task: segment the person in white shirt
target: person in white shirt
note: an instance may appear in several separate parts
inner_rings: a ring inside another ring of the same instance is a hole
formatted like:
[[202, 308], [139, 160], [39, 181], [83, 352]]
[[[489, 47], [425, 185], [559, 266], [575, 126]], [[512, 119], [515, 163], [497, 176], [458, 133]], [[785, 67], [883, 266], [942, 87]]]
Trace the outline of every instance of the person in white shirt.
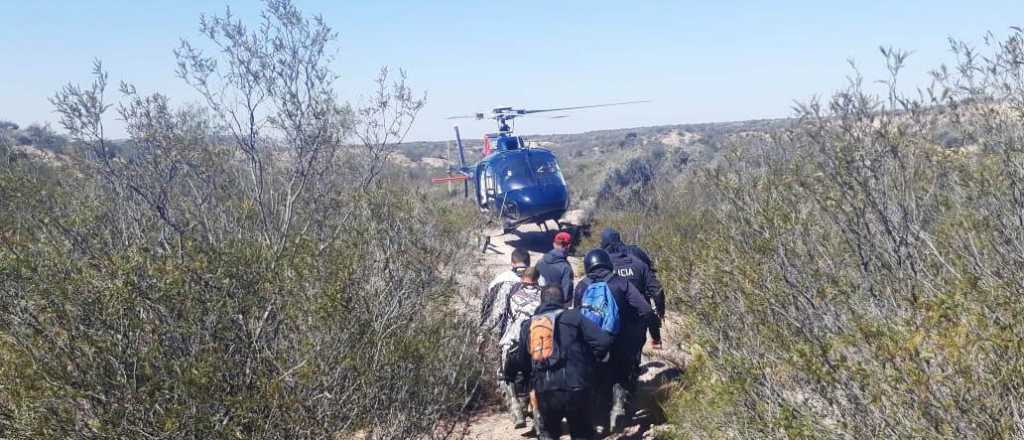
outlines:
[[[519, 346], [520, 340], [519, 333], [524, 322], [529, 320], [541, 303], [541, 290], [537, 283], [539, 276], [538, 270], [533, 266], [524, 271], [520, 282], [511, 287], [507, 302], [495, 306], [496, 311], [500, 307], [501, 311], [497, 319], [498, 331], [501, 335], [498, 345], [501, 353], [501, 362], [498, 369], [499, 379], [499, 387], [504, 395], [509, 412], [512, 417], [515, 428], [522, 428], [526, 426], [526, 415], [530, 413], [528, 399], [529, 387], [525, 377], [520, 377], [507, 380], [505, 373], [511, 359], [527, 348]], [[535, 428], [541, 424], [539, 415], [533, 410]]]
[[520, 283], [523, 272], [531, 266], [531, 258], [529, 252], [523, 249], [515, 249], [511, 255], [511, 269], [499, 274], [489, 283], [488, 288], [481, 301], [480, 325], [485, 335], [490, 335], [501, 338], [498, 332], [498, 318], [502, 313], [513, 285]]

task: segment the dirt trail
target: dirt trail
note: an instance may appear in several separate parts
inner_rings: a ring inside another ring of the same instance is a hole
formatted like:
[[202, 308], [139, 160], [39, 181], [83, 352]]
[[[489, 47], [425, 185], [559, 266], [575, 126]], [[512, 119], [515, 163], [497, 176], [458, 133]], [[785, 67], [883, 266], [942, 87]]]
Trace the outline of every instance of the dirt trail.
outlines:
[[[644, 352], [642, 365], [643, 371], [637, 393], [633, 400], [636, 410], [634, 425], [627, 427], [623, 433], [604, 438], [611, 439], [636, 439], [653, 438], [650, 427], [665, 421], [657, 403], [667, 391], [667, 385], [681, 374], [681, 370], [647, 347]], [[516, 234], [497, 236], [501, 231], [496, 229], [485, 232], [492, 237], [487, 252], [480, 254], [474, 272], [477, 280], [489, 280], [499, 273], [508, 270], [510, 255], [515, 248], [522, 248], [529, 251], [533, 262], [539, 261], [543, 254], [550, 250], [556, 230], [546, 231], [535, 225], [523, 225]], [[516, 440], [530, 437], [531, 429], [514, 429], [509, 417], [498, 407], [494, 407], [473, 416], [468, 435], [469, 439]], [[584, 272], [580, 256], [570, 256], [569, 261], [578, 280]], [[584, 214], [580, 209], [566, 213], [565, 221], [571, 224], [577, 224]], [[478, 298], [470, 303], [479, 306]]]

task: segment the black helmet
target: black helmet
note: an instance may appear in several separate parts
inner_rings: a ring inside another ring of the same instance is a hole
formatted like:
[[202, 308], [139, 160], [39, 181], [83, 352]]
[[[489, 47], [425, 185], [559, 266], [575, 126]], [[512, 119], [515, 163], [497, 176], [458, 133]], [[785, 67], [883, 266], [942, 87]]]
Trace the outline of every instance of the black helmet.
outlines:
[[587, 253], [584, 259], [585, 272], [589, 274], [595, 270], [601, 268], [612, 270], [613, 266], [610, 255], [604, 249], [594, 249]]

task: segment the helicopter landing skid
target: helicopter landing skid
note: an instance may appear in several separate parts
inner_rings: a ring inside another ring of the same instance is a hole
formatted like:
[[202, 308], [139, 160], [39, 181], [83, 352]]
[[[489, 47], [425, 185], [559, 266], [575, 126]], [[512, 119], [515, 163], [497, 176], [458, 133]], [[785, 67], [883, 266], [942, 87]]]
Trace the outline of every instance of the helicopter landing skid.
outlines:
[[[548, 225], [548, 220], [543, 222], [537, 223], [537, 226], [545, 232], [550, 232], [551, 230]], [[565, 225], [559, 220], [555, 220], [556, 226], [556, 231], [561, 231], [565, 229]]]
[[[480, 243], [481, 253], [487, 253], [489, 249], [498, 254], [504, 254], [491, 241], [493, 237], [486, 233], [482, 233], [477, 243]], [[503, 236], [516, 231], [512, 230], [504, 229], [502, 234], [497, 236]]]

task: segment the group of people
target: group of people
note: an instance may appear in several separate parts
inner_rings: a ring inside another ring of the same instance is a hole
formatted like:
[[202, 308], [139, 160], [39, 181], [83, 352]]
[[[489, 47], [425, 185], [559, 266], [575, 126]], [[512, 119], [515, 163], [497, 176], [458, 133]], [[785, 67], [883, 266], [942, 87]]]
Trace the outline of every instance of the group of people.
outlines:
[[558, 439], [562, 432], [562, 421], [566, 419], [572, 439], [589, 439], [606, 432], [618, 432], [629, 422], [628, 402], [639, 381], [641, 354], [649, 332], [653, 349], [661, 349], [660, 325], [666, 311], [664, 294], [648, 254], [638, 247], [625, 244], [616, 230], [607, 229], [602, 232], [600, 248], [589, 251], [584, 258], [584, 276], [578, 282], [566, 257], [573, 238], [565, 231], [555, 235], [552, 249], [533, 267], [528, 251], [517, 249], [511, 255], [512, 270], [498, 275], [490, 284], [482, 305], [482, 324], [497, 342], [499, 384], [516, 428], [525, 428], [530, 417], [539, 439]]

